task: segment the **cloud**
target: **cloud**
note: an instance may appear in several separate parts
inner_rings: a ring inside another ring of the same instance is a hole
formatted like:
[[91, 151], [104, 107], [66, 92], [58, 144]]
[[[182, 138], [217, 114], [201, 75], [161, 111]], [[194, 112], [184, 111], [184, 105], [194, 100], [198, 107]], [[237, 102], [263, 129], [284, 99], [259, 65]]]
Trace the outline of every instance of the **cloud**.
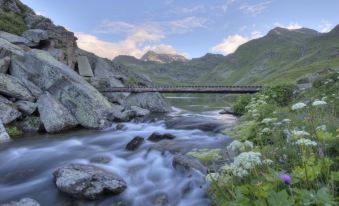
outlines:
[[324, 33], [328, 32], [333, 28], [333, 24], [325, 20], [324, 20], [322, 21], [321, 22], [321, 23], [319, 27], [320, 31], [320, 32]]
[[261, 2], [256, 4], [248, 5], [250, 4], [245, 4], [241, 5], [239, 9], [244, 13], [247, 14], [255, 16], [261, 13], [266, 9], [271, 2], [272, 1], [263, 1], [265, 2]]
[[259, 32], [255, 31], [256, 32], [252, 32], [250, 36], [246, 37], [247, 36], [238, 35], [240, 34], [231, 35], [227, 37], [219, 44], [215, 46], [211, 49], [212, 52], [223, 53], [221, 54], [227, 55], [232, 53], [241, 45], [253, 39], [255, 39], [260, 37], [263, 35]]
[[291, 30], [293, 30], [302, 28], [304, 27], [300, 24], [296, 22], [292, 23], [287, 24], [289, 25], [284, 25], [280, 23], [274, 23], [274, 26], [276, 26], [284, 28]]
[[137, 30], [128, 36], [124, 40], [117, 42], [111, 42], [100, 40], [96, 36], [89, 34], [79, 32], [75, 34], [78, 39], [77, 43], [80, 48], [94, 53], [101, 57], [112, 59], [119, 55], [127, 55], [134, 56], [140, 58], [146, 51], [153, 50], [157, 52], [166, 53], [170, 53], [174, 54], [178, 52], [170, 45], [163, 44], [155, 45], [150, 44], [146, 45], [145, 44], [160, 40], [163, 36], [154, 35], [144, 30]]
[[110, 33], [115, 34], [113, 33], [129, 32], [134, 29], [136, 28], [136, 26], [132, 24], [126, 22], [120, 21], [108, 21], [106, 20], [102, 22], [96, 32], [101, 33]]
[[174, 33], [184, 33], [192, 30], [198, 28], [202, 28], [206, 26], [207, 19], [199, 18], [192, 16], [191, 17], [187, 17], [183, 19], [173, 21], [169, 22], [169, 26]]

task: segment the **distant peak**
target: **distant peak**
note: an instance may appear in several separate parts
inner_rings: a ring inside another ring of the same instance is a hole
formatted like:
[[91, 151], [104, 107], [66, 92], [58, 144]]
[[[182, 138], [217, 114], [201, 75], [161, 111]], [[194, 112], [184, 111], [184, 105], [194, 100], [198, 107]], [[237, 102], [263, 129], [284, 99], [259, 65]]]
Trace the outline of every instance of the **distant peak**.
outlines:
[[147, 52], [140, 58], [143, 61], [149, 61], [161, 63], [182, 62], [186, 62], [188, 61], [184, 56], [176, 54], [157, 53], [155, 51], [151, 51], [151, 50]]

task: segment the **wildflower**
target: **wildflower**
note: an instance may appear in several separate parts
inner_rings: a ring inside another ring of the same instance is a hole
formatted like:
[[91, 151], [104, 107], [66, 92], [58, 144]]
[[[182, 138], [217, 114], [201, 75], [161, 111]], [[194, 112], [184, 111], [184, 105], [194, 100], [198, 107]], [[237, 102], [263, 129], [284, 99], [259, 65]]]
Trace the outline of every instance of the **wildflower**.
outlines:
[[264, 128], [262, 131], [263, 134], [267, 134], [271, 132], [271, 129], [269, 128]]
[[317, 100], [313, 102], [312, 105], [313, 106], [317, 106], [324, 105], [328, 104], [324, 101], [320, 100]]
[[244, 142], [244, 146], [249, 149], [252, 149], [254, 145], [253, 146], [253, 142], [247, 140]]
[[282, 122], [285, 123], [290, 123], [292, 121], [289, 119], [283, 119]]
[[244, 152], [234, 158], [234, 162], [228, 165], [227, 164], [223, 167], [221, 168], [225, 171], [231, 173], [235, 176], [240, 177], [244, 177], [248, 175], [249, 175], [250, 170], [252, 170], [255, 166], [260, 165], [262, 164], [261, 157], [261, 153], [257, 152], [251, 152]]
[[268, 124], [272, 122], [274, 120], [271, 118], [266, 118], [262, 120], [261, 123]]
[[209, 173], [206, 177], [206, 179], [205, 177], [206, 181], [213, 182], [214, 181], [218, 181], [218, 180], [220, 176], [220, 174], [218, 173]]
[[264, 161], [263, 159], [263, 164], [270, 165], [274, 162], [273, 161], [269, 159], [265, 159]]
[[302, 109], [307, 106], [305, 105], [307, 104], [305, 104], [301, 102], [300, 102], [298, 103], [297, 103], [292, 106], [292, 110], [297, 110]]
[[286, 174], [281, 174], [279, 177], [284, 184], [289, 185], [291, 184], [291, 180], [292, 180], [290, 176]]
[[297, 137], [300, 138], [298, 137], [310, 136], [310, 134], [308, 132], [304, 131], [299, 131], [295, 130], [293, 131], [292, 132], [293, 136]]
[[303, 138], [299, 139], [296, 143], [298, 145], [313, 146], [317, 146], [317, 143], [309, 139]]
[[326, 125], [321, 125], [317, 127], [316, 130], [319, 130], [326, 131], [327, 129]]
[[227, 150], [229, 151], [236, 152], [240, 152], [245, 151], [245, 145], [241, 142], [237, 140], [234, 140], [228, 147], [227, 145]]

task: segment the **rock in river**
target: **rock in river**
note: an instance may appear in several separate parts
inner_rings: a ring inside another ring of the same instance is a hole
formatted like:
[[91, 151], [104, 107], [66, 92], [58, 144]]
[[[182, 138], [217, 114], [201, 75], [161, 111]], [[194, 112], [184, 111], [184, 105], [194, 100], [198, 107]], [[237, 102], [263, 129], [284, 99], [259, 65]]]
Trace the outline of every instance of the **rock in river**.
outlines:
[[138, 136], [134, 138], [126, 145], [126, 150], [133, 151], [139, 148], [140, 145], [144, 142], [144, 138]]
[[122, 193], [127, 187], [126, 182], [120, 178], [115, 176], [108, 172], [97, 167], [91, 165], [75, 164], [71, 164], [60, 168], [56, 170], [53, 174], [55, 178], [56, 185], [59, 190], [72, 196], [78, 198], [93, 199], [91, 200], [97, 199], [100, 195], [109, 194], [116, 195]]
[[152, 135], [148, 137], [148, 140], [155, 142], [156, 142], [167, 139], [171, 140], [176, 138], [175, 137], [175, 136], [171, 134], [167, 133], [165, 134], [161, 134], [157, 132], [155, 132], [151, 134]]
[[6, 131], [4, 126], [1, 120], [0, 121], [0, 143], [6, 142], [10, 141], [10, 138], [7, 132]]

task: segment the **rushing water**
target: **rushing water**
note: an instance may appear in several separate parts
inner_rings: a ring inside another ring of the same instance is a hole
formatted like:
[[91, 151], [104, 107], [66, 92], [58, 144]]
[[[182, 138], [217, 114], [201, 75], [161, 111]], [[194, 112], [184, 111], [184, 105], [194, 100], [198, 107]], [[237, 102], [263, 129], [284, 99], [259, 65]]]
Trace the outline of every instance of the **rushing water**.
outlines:
[[[228, 115], [218, 115], [216, 111], [206, 112], [190, 112], [185, 110], [175, 109], [176, 110], [165, 118], [158, 118], [158, 120], [146, 121], [139, 123], [126, 123], [124, 130], [115, 130], [115, 125], [104, 131], [94, 131], [82, 130], [56, 135], [40, 135], [33, 137], [24, 137], [7, 144], [0, 146], [0, 203], [16, 200], [25, 197], [30, 197], [45, 205], [133, 205], [137, 206], [160, 205], [167, 205], [198, 206], [209, 205], [209, 201], [206, 195], [207, 184], [204, 180], [204, 175], [198, 171], [188, 174], [177, 171], [171, 166], [174, 154], [167, 151], [166, 145], [146, 141], [137, 151], [125, 151], [126, 144], [136, 136], [147, 137], [154, 132], [175, 134], [176, 138], [172, 143], [170, 147], [176, 147], [180, 153], [184, 153], [195, 148], [216, 148], [225, 147], [229, 142], [229, 138], [218, 133], [192, 128], [199, 121], [211, 121], [210, 127], [224, 125], [233, 125], [237, 119]], [[123, 178], [127, 183], [128, 187], [121, 195], [105, 198], [95, 201], [76, 201], [59, 192], [54, 184], [52, 174], [55, 169], [69, 163], [94, 164]], [[91, 159], [101, 156], [110, 157], [111, 161], [106, 164], [92, 163]], [[183, 126], [186, 122], [189, 127], [179, 129], [174, 122], [178, 122]]]

